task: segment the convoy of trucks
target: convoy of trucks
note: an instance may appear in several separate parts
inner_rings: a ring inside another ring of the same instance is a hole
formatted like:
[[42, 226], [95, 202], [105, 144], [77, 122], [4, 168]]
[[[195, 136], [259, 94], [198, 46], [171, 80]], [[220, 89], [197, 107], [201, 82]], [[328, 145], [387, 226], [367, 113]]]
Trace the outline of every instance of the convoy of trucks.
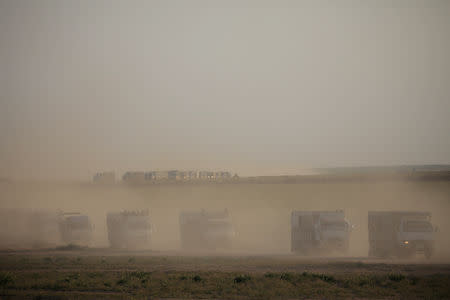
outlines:
[[[38, 211], [19, 209], [0, 210], [0, 246], [15, 247], [19, 245], [26, 247], [51, 247], [62, 243], [86, 246], [91, 245], [94, 227], [89, 216], [76, 212]], [[392, 257], [407, 258], [422, 253], [428, 259], [434, 254], [437, 228], [431, 223], [431, 213], [419, 211], [368, 211], [368, 225], [369, 257]], [[335, 254], [348, 254], [351, 233], [354, 226], [347, 220], [343, 210], [327, 211], [303, 211], [293, 210], [291, 214], [291, 251], [302, 255]], [[236, 233], [229, 213], [227, 209], [218, 211], [184, 211], [179, 214], [180, 247], [185, 250], [231, 250]], [[107, 213], [106, 220], [108, 239], [111, 248], [130, 249], [151, 249], [152, 225], [149, 210], [126, 211]]]
[[390, 256], [405, 257], [410, 257], [418, 253], [423, 253], [428, 259], [432, 256], [434, 249], [434, 233], [438, 229], [431, 224], [431, 214], [427, 212], [395, 211], [369, 211], [368, 216], [369, 248], [369, 257], [384, 257]]
[[345, 217], [344, 211], [340, 210], [334, 211], [293, 211], [291, 214], [291, 251], [304, 254], [333, 253], [331, 252], [348, 253], [350, 234], [352, 227]]
[[235, 234], [228, 210], [220, 211], [210, 211], [208, 212], [204, 210], [188, 212], [182, 212], [179, 217], [181, 247], [186, 250], [199, 249], [215, 250], [216, 249], [231, 249], [232, 245], [232, 241]]

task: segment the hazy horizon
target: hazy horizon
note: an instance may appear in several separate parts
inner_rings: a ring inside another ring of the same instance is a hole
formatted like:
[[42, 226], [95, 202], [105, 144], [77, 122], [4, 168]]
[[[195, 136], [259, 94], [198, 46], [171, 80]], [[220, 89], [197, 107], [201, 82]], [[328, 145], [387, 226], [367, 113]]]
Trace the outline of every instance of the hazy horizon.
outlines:
[[46, 179], [89, 179], [97, 171], [115, 170], [117, 178], [126, 170], [202, 169], [227, 170], [243, 175], [296, 174], [323, 167], [423, 164], [450, 164], [450, 1], [343, 1], [338, 3], [326, 1], [49, 1], [0, 0], [0, 177]]

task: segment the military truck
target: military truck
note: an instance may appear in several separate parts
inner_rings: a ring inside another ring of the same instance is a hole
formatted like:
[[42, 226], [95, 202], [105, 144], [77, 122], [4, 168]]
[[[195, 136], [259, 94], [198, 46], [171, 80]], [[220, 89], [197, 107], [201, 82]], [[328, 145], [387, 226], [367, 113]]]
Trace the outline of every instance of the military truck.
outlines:
[[424, 254], [428, 259], [432, 256], [434, 249], [434, 233], [438, 229], [431, 224], [431, 213], [427, 212], [413, 211], [368, 211], [368, 218], [369, 246], [369, 257], [386, 257], [390, 256], [405, 257], [411, 257], [418, 253]]
[[74, 244], [84, 246], [89, 246], [92, 240], [92, 236], [94, 227], [90, 220], [89, 216], [81, 214], [78, 212], [66, 212], [64, 213], [60, 212], [58, 223], [61, 236], [61, 240], [65, 243], [70, 244]]
[[231, 249], [233, 239], [235, 234], [228, 210], [220, 211], [207, 211], [203, 210], [199, 211], [186, 211], [181, 213], [179, 217], [180, 230], [181, 248], [185, 250], [204, 250]]
[[111, 248], [134, 249], [149, 249], [151, 245], [152, 226], [148, 210], [134, 211], [126, 211], [107, 213], [107, 222], [108, 238]]
[[314, 254], [321, 254], [333, 252], [343, 253], [347, 253], [349, 248], [349, 240], [352, 227], [350, 223], [345, 218], [345, 214], [343, 210], [337, 210], [335, 211], [292, 211], [291, 216], [291, 251], [305, 255]]

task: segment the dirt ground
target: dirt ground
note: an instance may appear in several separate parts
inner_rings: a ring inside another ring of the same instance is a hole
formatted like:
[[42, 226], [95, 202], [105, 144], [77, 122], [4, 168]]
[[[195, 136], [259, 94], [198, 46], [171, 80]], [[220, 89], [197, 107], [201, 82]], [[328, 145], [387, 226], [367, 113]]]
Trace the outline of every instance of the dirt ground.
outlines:
[[301, 257], [294, 255], [225, 255], [221, 254], [183, 255], [177, 252], [119, 251], [98, 248], [73, 251], [64, 251], [48, 249], [36, 250], [10, 250], [0, 252], [0, 299], [47, 299], [86, 298], [90, 299], [107, 298], [133, 298], [137, 299], [160, 298], [182, 299], [189, 298], [218, 299], [367, 299], [421, 299], [425, 298], [446, 299], [450, 296], [450, 264], [434, 263], [430, 261], [371, 260], [364, 258], [326, 257]]
[[[440, 274], [450, 274], [450, 263], [443, 263], [437, 260], [429, 260], [422, 258], [404, 260], [394, 259], [375, 259], [364, 257], [306, 257], [293, 254], [279, 255], [269, 255], [265, 254], [257, 255], [213, 253], [194, 253], [158, 251], [128, 251], [99, 248], [91, 248], [72, 251], [48, 249], [34, 250], [6, 250], [0, 251], [0, 270], [9, 271], [35, 272], [41, 270], [34, 267], [41, 267], [43, 271], [48, 267], [38, 261], [50, 258], [63, 261], [74, 259], [81, 259], [85, 262], [94, 262], [98, 259], [103, 259], [113, 262], [122, 263], [139, 260], [139, 269], [145, 271], [216, 271], [262, 273], [267, 272], [317, 272], [335, 274], [360, 273], [372, 273], [401, 272], [407, 274], [421, 275]], [[96, 265], [95, 263], [88, 266], [94, 266], [96, 270], [101, 271], [115, 269], [110, 265]], [[32, 269], [25, 269], [20, 263], [25, 259], [35, 262]], [[77, 270], [76, 265], [65, 265], [58, 271], [70, 271]]]

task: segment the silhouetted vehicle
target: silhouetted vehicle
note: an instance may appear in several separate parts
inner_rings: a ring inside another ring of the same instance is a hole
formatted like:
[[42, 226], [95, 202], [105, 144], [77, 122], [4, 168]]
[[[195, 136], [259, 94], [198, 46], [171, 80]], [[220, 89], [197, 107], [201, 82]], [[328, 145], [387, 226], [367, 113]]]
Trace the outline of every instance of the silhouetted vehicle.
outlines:
[[405, 257], [410, 257], [418, 253], [423, 253], [427, 258], [431, 257], [434, 249], [434, 232], [438, 230], [431, 225], [431, 213], [427, 212], [401, 211], [369, 211], [368, 216], [369, 246], [369, 256], [384, 257], [390, 256]]
[[92, 240], [93, 226], [88, 216], [76, 212], [74, 213], [61, 213], [59, 217], [58, 223], [62, 241], [68, 244], [73, 244], [85, 246], [89, 246]]
[[347, 253], [349, 246], [349, 239], [351, 230], [351, 226], [345, 218], [345, 213], [341, 210], [335, 211], [293, 211], [291, 214], [291, 251], [302, 254], [321, 254], [335, 251], [341, 253]]
[[219, 211], [211, 211], [207, 212], [202, 210], [200, 211], [186, 212], [182, 212], [179, 217], [181, 245], [182, 249], [189, 250], [205, 250], [228, 249], [232, 248], [232, 241], [235, 234], [233, 226], [231, 222], [229, 214], [227, 210]]
[[108, 237], [111, 248], [138, 249], [149, 249], [151, 245], [152, 226], [148, 210], [144, 210], [140, 211], [124, 211], [116, 213], [107, 213], [107, 221]]

